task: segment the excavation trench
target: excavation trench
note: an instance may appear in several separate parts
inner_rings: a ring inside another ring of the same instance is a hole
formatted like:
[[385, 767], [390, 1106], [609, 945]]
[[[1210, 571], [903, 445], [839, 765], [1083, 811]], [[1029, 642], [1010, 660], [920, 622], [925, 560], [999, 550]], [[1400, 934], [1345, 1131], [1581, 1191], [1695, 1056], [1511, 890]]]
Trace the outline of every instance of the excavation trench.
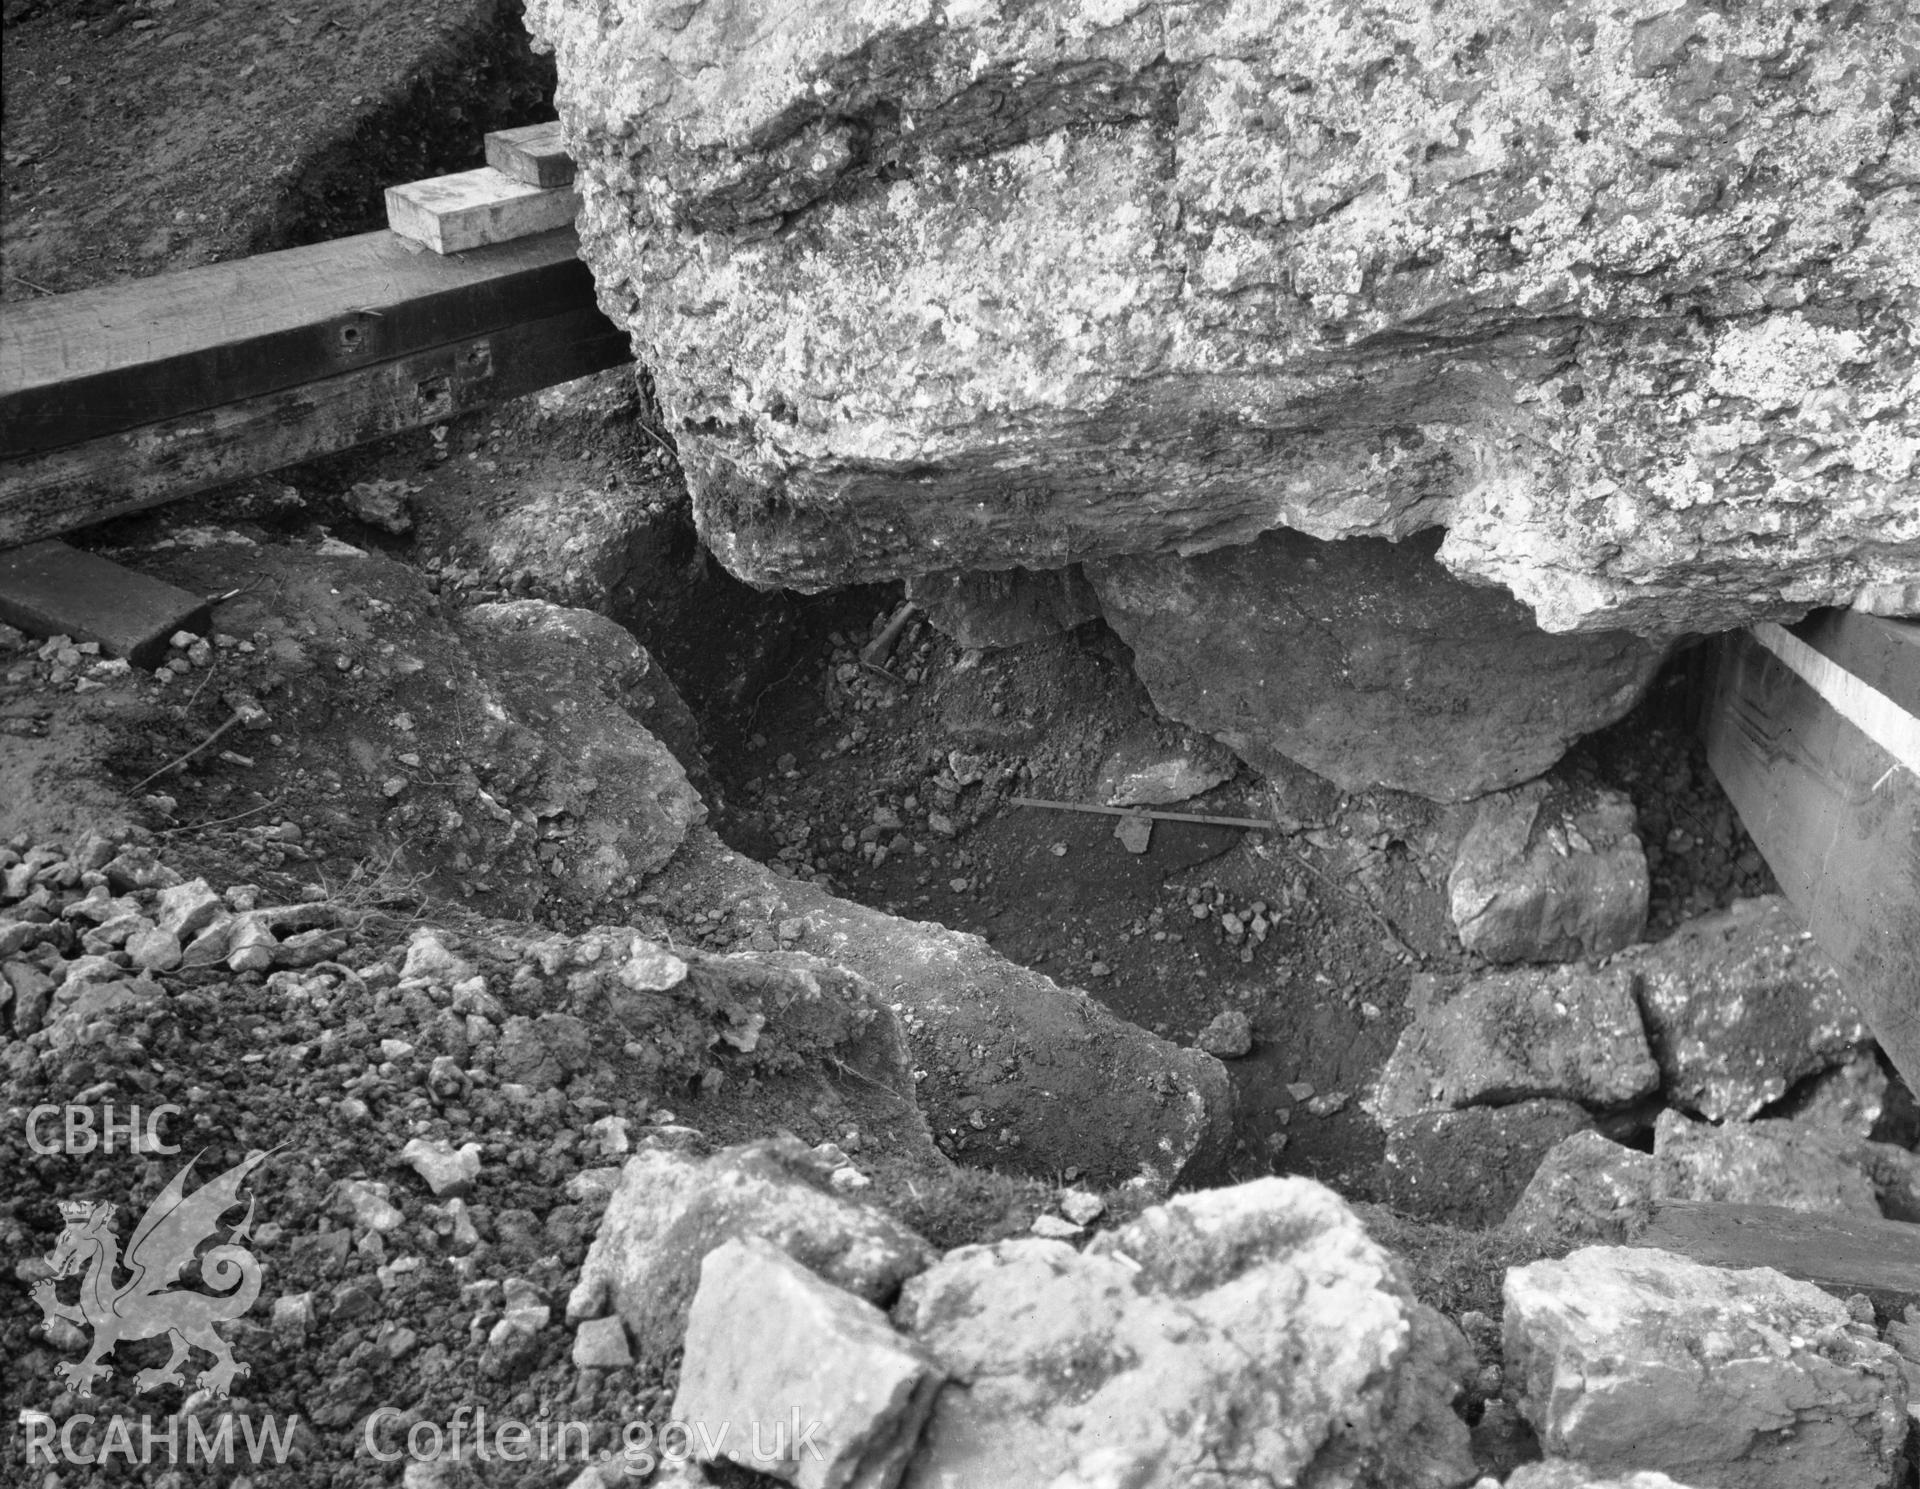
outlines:
[[[1224, 1015], [1244, 1014], [1253, 1035], [1251, 1052], [1225, 1060], [1236, 1094], [1235, 1144], [1217, 1181], [1281, 1172], [1312, 1175], [1359, 1199], [1394, 1199], [1381, 1173], [1382, 1131], [1361, 1105], [1406, 1023], [1413, 979], [1472, 970], [1447, 919], [1445, 879], [1463, 815], [1401, 792], [1344, 793], [1302, 769], [1268, 780], [1247, 768], [1165, 811], [1272, 821], [1275, 831], [1157, 820], [1144, 851], [1130, 851], [1110, 816], [1054, 808], [1101, 802], [1102, 770], [1116, 751], [1148, 741], [1167, 752], [1206, 744], [1160, 716], [1133, 673], [1129, 650], [1102, 622], [1002, 650], [968, 650], [914, 617], [879, 667], [862, 658], [901, 604], [897, 586], [872, 586], [809, 597], [757, 592], [713, 570], [706, 582], [725, 592], [730, 627], [707, 656], [689, 629], [641, 617], [634, 630], [666, 660], [701, 719], [714, 827], [737, 851], [865, 905], [979, 935], [1005, 958], [1088, 993], [1116, 1014], [1180, 1045], [1193, 1045]], [[1709, 771], [1697, 736], [1698, 658], [1680, 656], [1629, 718], [1579, 744], [1552, 777], [1568, 793], [1613, 786], [1634, 798], [1651, 873], [1649, 936], [1772, 885], [1770, 875]], [[990, 1134], [951, 1123], [936, 1140], [962, 1162], [1003, 1163]], [[1611, 1135], [1647, 1143], [1651, 1110], [1600, 1114]]]

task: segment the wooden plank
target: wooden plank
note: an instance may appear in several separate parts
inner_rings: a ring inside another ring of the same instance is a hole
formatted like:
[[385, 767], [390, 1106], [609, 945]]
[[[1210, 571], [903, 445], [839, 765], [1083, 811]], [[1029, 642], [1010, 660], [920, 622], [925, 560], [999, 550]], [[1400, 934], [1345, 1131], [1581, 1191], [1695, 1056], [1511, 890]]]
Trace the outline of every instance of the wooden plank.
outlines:
[[0, 465], [0, 548], [114, 516], [342, 449], [621, 364], [630, 356], [626, 338], [594, 309], [580, 309], [306, 384]]
[[0, 553], [0, 619], [40, 639], [62, 634], [81, 642], [97, 642], [105, 653], [151, 669], [164, 660], [170, 638], [181, 630], [205, 635], [211, 626], [211, 606], [206, 598], [57, 541], [43, 541]]
[[1920, 710], [1920, 621], [1894, 619], [1843, 609], [1829, 609], [1816, 612], [1801, 623], [1790, 628], [1791, 632], [1866, 684], [1904, 704], [1911, 711]]
[[1920, 779], [1833, 707], [1783, 660], [1743, 632], [1722, 637], [1706, 731], [1709, 762], [1786, 896], [1831, 960], [1882, 1046], [1911, 1088], [1920, 1091]]
[[1849, 1215], [1815, 1214], [1773, 1206], [1728, 1203], [1667, 1201], [1659, 1204], [1648, 1228], [1631, 1243], [1637, 1246], [1668, 1250], [1708, 1265], [1734, 1268], [1769, 1267], [1842, 1297], [1864, 1292], [1882, 1310], [1897, 1316], [1907, 1306], [1920, 1304], [1920, 1225]]
[[565, 150], [560, 122], [554, 121], [489, 133], [484, 136], [485, 158], [489, 166], [518, 181], [546, 188], [570, 185], [575, 178], [575, 164]]
[[112, 286], [4, 306], [0, 316], [0, 459], [29, 455], [202, 411], [593, 305], [593, 284], [571, 227], [454, 257], [436, 256], [385, 231]]
[[387, 188], [385, 198], [389, 229], [397, 235], [423, 243], [439, 255], [458, 253], [570, 226], [579, 210], [579, 195], [569, 187], [547, 189], [521, 182], [488, 165], [476, 169]]
[[1885, 693], [1871, 686], [1777, 624], [1762, 623], [1752, 627], [1752, 637], [1781, 660], [1829, 706], [1868, 737], [1895, 762], [1911, 773], [1920, 776], [1920, 719]]

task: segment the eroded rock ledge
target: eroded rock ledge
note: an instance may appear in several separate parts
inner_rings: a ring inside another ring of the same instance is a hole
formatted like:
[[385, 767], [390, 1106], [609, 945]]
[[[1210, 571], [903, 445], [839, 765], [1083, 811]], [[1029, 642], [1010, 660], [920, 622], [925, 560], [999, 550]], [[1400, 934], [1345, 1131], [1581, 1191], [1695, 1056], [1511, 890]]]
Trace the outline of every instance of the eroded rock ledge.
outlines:
[[923, 572], [1202, 552], [1285, 526], [1321, 539], [1449, 529], [1440, 558], [1459, 575], [1509, 587], [1549, 630], [1703, 631], [1825, 603], [1894, 603], [1920, 579], [1914, 307], [1920, 300], [1920, 147], [1912, 92], [1920, 27], [1902, 0], [1845, 0], [1818, 13], [1767, 0], [1725, 14], [1706, 5], [1321, 0], [1291, 5], [804, 0], [779, 12], [660, 0], [529, 0], [528, 23], [559, 60], [559, 107], [583, 175], [582, 247], [669, 410], [709, 544], [743, 577], [806, 589]]

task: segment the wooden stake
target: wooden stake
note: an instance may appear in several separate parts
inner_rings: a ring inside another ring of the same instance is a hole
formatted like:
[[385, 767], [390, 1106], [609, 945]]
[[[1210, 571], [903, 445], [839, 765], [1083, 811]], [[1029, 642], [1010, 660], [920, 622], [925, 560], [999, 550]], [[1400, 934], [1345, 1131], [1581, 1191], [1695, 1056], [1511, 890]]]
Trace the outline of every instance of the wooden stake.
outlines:
[[1010, 804], [1017, 806], [1118, 816], [1258, 830], [1281, 834], [1291, 830], [1269, 820], [1145, 810], [1134, 808], [1058, 802], [1049, 800], [1015, 796], [1009, 798]]

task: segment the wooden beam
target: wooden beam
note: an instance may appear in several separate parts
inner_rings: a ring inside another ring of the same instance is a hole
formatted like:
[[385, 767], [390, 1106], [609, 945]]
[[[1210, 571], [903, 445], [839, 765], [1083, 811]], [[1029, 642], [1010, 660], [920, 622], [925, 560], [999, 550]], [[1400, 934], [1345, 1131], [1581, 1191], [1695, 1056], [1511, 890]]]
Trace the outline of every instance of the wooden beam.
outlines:
[[596, 309], [586, 308], [509, 326], [481, 336], [0, 465], [0, 548], [121, 514], [426, 424], [627, 362], [628, 341]]
[[1836, 652], [1844, 650], [1835, 636], [1882, 659], [1875, 675], [1899, 696], [1873, 688], [1816, 650], [1810, 663], [1796, 637], [1769, 635], [1770, 647], [1746, 632], [1722, 637], [1706, 730], [1709, 762], [1785, 894], [1830, 959], [1882, 1046], [1910, 1087], [1920, 1091], [1920, 776], [1900, 760], [1917, 697], [1905, 689], [1906, 623], [1860, 616], [1824, 636]]
[[594, 305], [592, 280], [570, 227], [453, 257], [440, 257], [385, 231], [102, 288], [6, 305], [0, 319], [0, 458], [9, 461], [261, 396]]
[[1728, 1203], [1667, 1201], [1659, 1204], [1649, 1226], [1631, 1244], [1674, 1252], [1708, 1265], [1734, 1268], [1769, 1267], [1839, 1296], [1863, 1292], [1884, 1312], [1897, 1317], [1904, 1308], [1920, 1303], [1920, 1225], [1848, 1215], [1815, 1214], [1773, 1206]]
[[521, 181], [488, 165], [476, 169], [387, 188], [385, 198], [388, 226], [396, 235], [421, 243], [438, 254], [454, 254], [571, 226], [579, 209], [579, 194], [569, 187], [544, 188]]
[[44, 541], [0, 552], [0, 619], [40, 639], [64, 634], [77, 642], [97, 642], [107, 656], [124, 658], [150, 670], [164, 662], [170, 639], [181, 630], [204, 636], [211, 628], [211, 603], [203, 597], [57, 541]]
[[561, 126], [558, 120], [489, 133], [483, 138], [487, 164], [516, 180], [540, 187], [557, 187], [571, 184], [575, 178], [575, 164], [565, 151]]
[[1920, 621], [1879, 617], [1844, 609], [1819, 610], [1791, 630], [1796, 636], [1877, 691], [1906, 702], [1910, 710], [1920, 706]]

